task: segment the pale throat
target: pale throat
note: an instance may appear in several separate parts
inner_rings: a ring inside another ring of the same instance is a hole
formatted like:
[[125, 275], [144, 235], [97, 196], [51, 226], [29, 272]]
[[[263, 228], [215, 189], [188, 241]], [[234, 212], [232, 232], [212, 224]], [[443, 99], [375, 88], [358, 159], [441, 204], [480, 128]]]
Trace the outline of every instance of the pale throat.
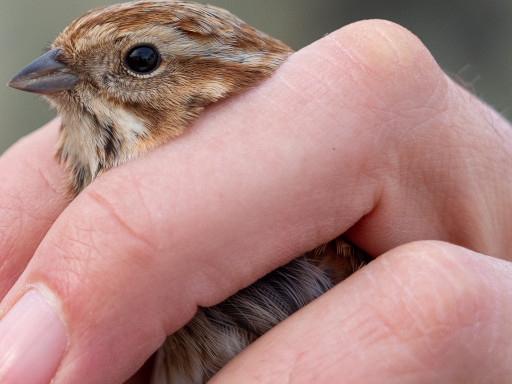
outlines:
[[107, 105], [95, 100], [85, 111], [81, 107], [79, 111], [59, 108], [62, 123], [58, 146], [58, 153], [61, 162], [71, 169], [72, 183], [79, 186], [78, 193], [104, 171], [121, 164], [137, 156], [141, 151], [141, 142], [148, 137], [149, 133], [144, 120], [120, 106]]

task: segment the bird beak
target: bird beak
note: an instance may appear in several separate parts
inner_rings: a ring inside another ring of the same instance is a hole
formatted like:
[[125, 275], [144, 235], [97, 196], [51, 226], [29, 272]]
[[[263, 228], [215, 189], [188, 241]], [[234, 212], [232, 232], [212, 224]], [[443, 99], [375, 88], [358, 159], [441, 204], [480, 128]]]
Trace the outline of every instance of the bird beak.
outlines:
[[49, 95], [59, 91], [68, 90], [75, 86], [78, 81], [78, 77], [69, 72], [69, 67], [58, 61], [58, 57], [61, 51], [61, 47], [57, 47], [44, 54], [21, 70], [9, 81], [7, 85], [13, 88], [29, 92], [45, 95]]

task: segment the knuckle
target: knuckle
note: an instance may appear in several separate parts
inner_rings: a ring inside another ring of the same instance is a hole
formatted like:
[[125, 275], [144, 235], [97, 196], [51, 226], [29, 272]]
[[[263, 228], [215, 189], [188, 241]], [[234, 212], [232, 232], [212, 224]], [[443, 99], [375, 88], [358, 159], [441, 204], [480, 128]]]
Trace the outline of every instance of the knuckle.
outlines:
[[345, 57], [344, 63], [348, 66], [351, 73], [358, 83], [370, 91], [375, 99], [369, 101], [381, 110], [383, 101], [388, 112], [400, 112], [400, 116], [407, 111], [414, 111], [418, 108], [422, 109], [444, 99], [448, 82], [446, 77], [428, 50], [416, 36], [406, 29], [392, 22], [381, 20], [368, 20], [351, 24], [333, 33], [330, 37], [338, 51]]
[[345, 95], [339, 99], [359, 117], [360, 124], [364, 124], [367, 141], [368, 164], [366, 168], [379, 170], [378, 179], [389, 173], [395, 175], [407, 163], [409, 152], [421, 148], [430, 149], [425, 145], [416, 145], [420, 142], [439, 142], [445, 130], [443, 122], [450, 107], [450, 81], [437, 64], [428, 50], [414, 34], [399, 25], [384, 20], [369, 20], [355, 23], [338, 30], [327, 38], [329, 45], [326, 51], [330, 57], [326, 60], [335, 60], [338, 65], [338, 74], [351, 84], [345, 88]]
[[415, 310], [419, 313], [425, 311], [425, 321], [444, 326], [451, 323], [454, 327], [469, 326], [481, 320], [480, 317], [485, 315], [486, 310], [494, 308], [488, 304], [493, 288], [485, 278], [476, 272], [470, 260], [474, 258], [470, 251], [447, 243], [431, 241], [419, 241], [399, 247], [392, 251], [388, 259], [400, 273], [400, 278], [397, 282], [401, 288], [416, 292], [414, 296], [409, 296], [411, 307], [416, 306]]
[[443, 357], [466, 354], [469, 359], [477, 358], [478, 350], [491, 350], [494, 344], [492, 335], [499, 305], [496, 296], [495, 288], [486, 277], [479, 274], [479, 263], [474, 261], [479, 257], [472, 252], [447, 243], [426, 241], [421, 241], [399, 247], [387, 253], [377, 260], [377, 264], [387, 270], [389, 294], [395, 308], [401, 309], [380, 314], [386, 324], [393, 324], [393, 333], [409, 346], [410, 354], [421, 361], [428, 361], [443, 365]]
[[335, 32], [331, 37], [335, 42], [339, 42], [338, 48], [344, 48], [346, 53], [351, 53], [353, 62], [358, 64], [360, 69], [366, 70], [366, 76], [371, 75], [384, 80], [396, 82], [405, 80], [409, 81], [413, 78], [406, 75], [416, 74], [415, 78], [420, 79], [422, 75], [432, 72], [441, 73], [441, 70], [428, 50], [416, 36], [408, 30], [395, 23], [383, 20], [367, 20], [351, 24]]

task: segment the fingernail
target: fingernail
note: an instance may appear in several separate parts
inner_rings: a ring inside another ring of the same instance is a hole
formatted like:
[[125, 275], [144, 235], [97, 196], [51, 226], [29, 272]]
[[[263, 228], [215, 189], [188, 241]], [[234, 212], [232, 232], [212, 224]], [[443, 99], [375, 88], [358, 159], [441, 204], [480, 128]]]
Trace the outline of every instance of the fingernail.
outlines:
[[50, 305], [46, 302], [38, 291], [32, 289], [23, 296], [0, 321], [0, 383], [7, 384], [17, 383], [48, 384], [54, 375], [60, 362], [63, 353], [66, 347], [67, 341], [65, 329], [61, 320]]

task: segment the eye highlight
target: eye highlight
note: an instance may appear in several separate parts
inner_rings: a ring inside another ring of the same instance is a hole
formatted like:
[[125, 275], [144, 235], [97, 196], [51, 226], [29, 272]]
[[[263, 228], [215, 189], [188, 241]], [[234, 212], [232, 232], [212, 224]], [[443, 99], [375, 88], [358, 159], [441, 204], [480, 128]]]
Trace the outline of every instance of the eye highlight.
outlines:
[[156, 48], [150, 45], [137, 45], [129, 50], [124, 59], [124, 63], [127, 68], [137, 74], [147, 74], [155, 70], [159, 66], [161, 62], [161, 58], [160, 54]]

